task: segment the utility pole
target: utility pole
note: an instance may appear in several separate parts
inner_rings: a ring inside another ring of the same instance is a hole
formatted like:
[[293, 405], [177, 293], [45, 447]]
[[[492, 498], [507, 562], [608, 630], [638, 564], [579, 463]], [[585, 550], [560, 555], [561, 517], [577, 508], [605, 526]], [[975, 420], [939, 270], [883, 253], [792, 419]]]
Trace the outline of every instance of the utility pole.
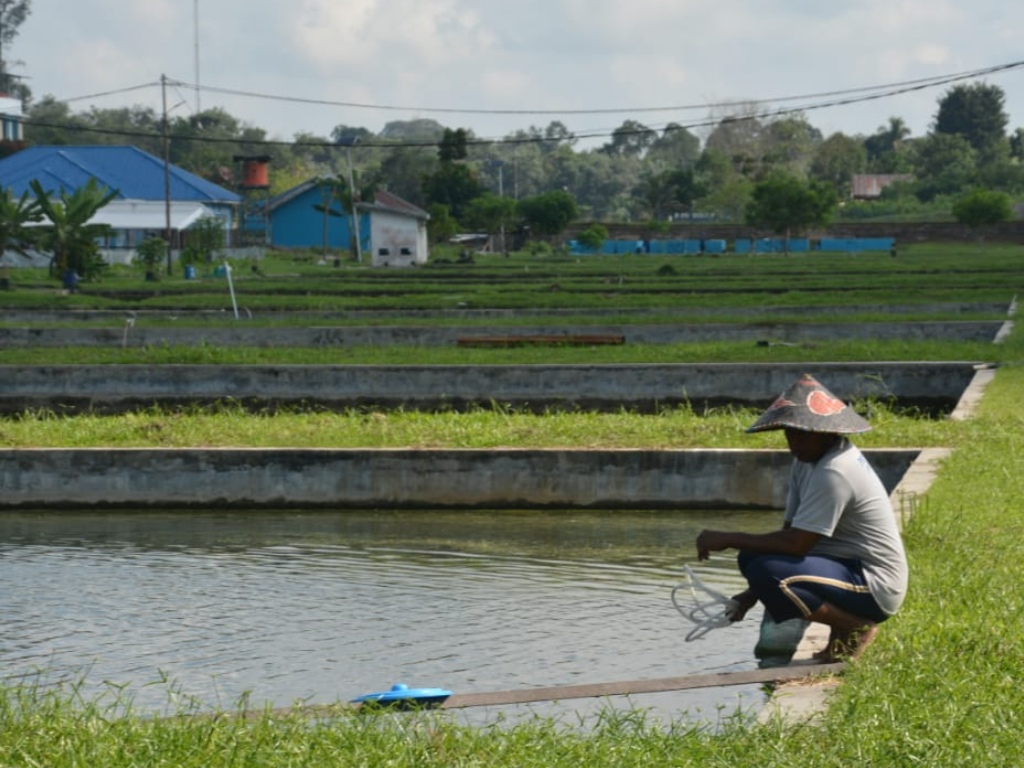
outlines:
[[195, 66], [196, 107], [196, 113], [198, 116], [201, 112], [200, 66], [199, 19], [199, 0], [194, 0], [194, 28], [195, 48], [194, 52]]
[[162, 102], [162, 137], [164, 172], [165, 214], [165, 239], [167, 246], [167, 275], [170, 276], [172, 271], [172, 238], [171, 215], [171, 197], [169, 149], [170, 145], [168, 112], [167, 107], [167, 76], [162, 73], [161, 78]]
[[[503, 184], [503, 170], [505, 162], [503, 161], [498, 161], [498, 179], [499, 197], [503, 199], [504, 197]], [[500, 226], [501, 249], [503, 255], [507, 255], [505, 232], [505, 222], [503, 214]]]

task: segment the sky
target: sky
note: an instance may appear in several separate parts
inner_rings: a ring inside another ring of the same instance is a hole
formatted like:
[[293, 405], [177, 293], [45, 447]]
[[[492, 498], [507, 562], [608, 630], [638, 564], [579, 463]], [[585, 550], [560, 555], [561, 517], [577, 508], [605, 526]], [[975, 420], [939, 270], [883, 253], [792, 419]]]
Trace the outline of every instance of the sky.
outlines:
[[[758, 104], [759, 111], [802, 108], [807, 119], [827, 137], [835, 132], [869, 135], [899, 116], [917, 137], [930, 131], [940, 99], [953, 82], [849, 104], [826, 106], [831, 102], [897, 90], [899, 84], [973, 72], [1023, 61], [1024, 4], [1018, 0], [661, 0], [117, 0], [32, 0], [32, 13], [2, 54], [27, 81], [36, 99], [50, 94], [78, 111], [136, 105], [162, 110], [161, 75], [188, 85], [167, 88], [167, 103], [173, 117], [216, 106], [283, 141], [301, 132], [328, 137], [335, 125], [361, 126], [378, 133], [389, 121], [431, 118], [447, 126], [469, 128], [480, 138], [495, 138], [557, 120], [596, 146], [627, 118], [656, 129], [677, 122], [704, 139], [708, 123]], [[984, 82], [1004, 89], [1010, 130], [1024, 125], [1024, 66], [956, 82]]]

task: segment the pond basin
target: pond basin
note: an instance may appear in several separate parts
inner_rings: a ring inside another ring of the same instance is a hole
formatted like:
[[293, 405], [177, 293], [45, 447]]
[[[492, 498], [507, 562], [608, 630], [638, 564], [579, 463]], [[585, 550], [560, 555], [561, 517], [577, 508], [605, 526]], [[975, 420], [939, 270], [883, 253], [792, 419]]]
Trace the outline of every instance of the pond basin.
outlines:
[[[0, 641], [0, 673], [5, 683], [80, 684], [85, 697], [132, 698], [134, 710], [158, 715], [192, 707], [231, 709], [245, 696], [252, 707], [334, 703], [403, 683], [413, 687], [441, 687], [460, 693], [604, 682], [753, 669], [758, 616], [689, 644], [683, 638], [692, 627], [674, 608], [670, 596], [688, 563], [722, 592], [741, 588], [733, 557], [696, 564], [693, 540], [707, 526], [763, 531], [779, 525], [779, 512], [731, 510], [669, 511], [368, 511], [156, 512], [139, 510], [99, 513], [17, 512], [0, 515], [0, 572], [5, 583], [19, 585], [5, 600], [5, 630]], [[498, 709], [570, 717], [607, 706], [644, 708], [673, 719], [686, 716], [717, 720], [720, 708], [760, 707], [765, 697], [755, 685]], [[458, 716], [477, 721], [495, 716], [495, 710], [468, 711]]]

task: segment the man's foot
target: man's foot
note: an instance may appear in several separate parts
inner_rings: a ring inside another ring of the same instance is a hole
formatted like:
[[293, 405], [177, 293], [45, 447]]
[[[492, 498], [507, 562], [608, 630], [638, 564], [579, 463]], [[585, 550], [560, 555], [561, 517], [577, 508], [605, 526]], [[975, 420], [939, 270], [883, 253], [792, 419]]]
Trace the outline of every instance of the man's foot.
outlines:
[[825, 648], [813, 654], [813, 658], [820, 663], [833, 663], [857, 659], [877, 636], [878, 626], [874, 624], [870, 624], [848, 633], [838, 633], [833, 630]]

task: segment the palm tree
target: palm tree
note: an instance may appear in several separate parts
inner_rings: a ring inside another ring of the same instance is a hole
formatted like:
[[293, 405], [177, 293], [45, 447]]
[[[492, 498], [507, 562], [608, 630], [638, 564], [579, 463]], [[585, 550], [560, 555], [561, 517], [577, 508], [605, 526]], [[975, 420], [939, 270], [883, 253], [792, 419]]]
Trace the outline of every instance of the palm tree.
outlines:
[[42, 212], [50, 224], [42, 228], [39, 240], [40, 247], [52, 253], [52, 270], [60, 277], [70, 269], [85, 278], [93, 277], [104, 265], [99, 258], [97, 240], [111, 232], [109, 225], [88, 223], [95, 214], [117, 196], [118, 190], [110, 191], [91, 178], [87, 183], [70, 194], [61, 189], [58, 203], [51, 198], [51, 193], [44, 190], [38, 180], [33, 180], [30, 184]]

